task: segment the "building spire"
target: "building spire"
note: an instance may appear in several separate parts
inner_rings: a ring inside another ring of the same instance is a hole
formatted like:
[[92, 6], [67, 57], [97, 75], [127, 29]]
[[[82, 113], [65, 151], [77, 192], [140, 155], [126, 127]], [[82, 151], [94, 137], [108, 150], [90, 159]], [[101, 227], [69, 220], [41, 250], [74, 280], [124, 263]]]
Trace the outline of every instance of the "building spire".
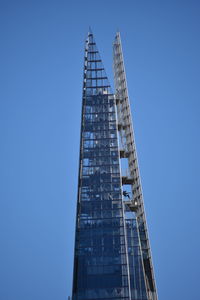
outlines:
[[90, 27], [89, 28], [88, 36], [86, 40], [85, 51], [84, 73], [84, 92], [88, 94], [89, 92], [91, 95], [100, 94], [98, 93], [107, 94], [112, 94], [111, 89], [103, 64], [102, 60], [95, 41], [94, 36]]
[[89, 25], [88, 34], [93, 34], [91, 27], [91, 25], [90, 27]]
[[113, 47], [116, 94], [112, 93], [105, 71], [91, 28], [89, 28], [88, 36], [86, 40], [85, 49], [83, 87], [81, 132], [77, 206], [73, 289], [72, 300], [100, 300], [105, 299], [132, 300], [136, 299], [145, 300], [158, 300], [156, 289], [144, 208], [142, 191], [131, 117], [131, 110], [129, 101], [120, 35], [118, 30]]

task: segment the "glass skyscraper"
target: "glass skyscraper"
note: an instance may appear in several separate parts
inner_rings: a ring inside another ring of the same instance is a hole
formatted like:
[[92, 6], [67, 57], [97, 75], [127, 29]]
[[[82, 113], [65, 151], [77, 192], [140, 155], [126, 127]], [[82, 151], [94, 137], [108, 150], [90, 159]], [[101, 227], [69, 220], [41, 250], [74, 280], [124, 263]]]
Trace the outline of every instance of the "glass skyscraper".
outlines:
[[157, 300], [157, 296], [145, 217], [140, 179], [137, 160], [126, 80], [120, 37], [118, 32], [113, 45], [115, 89], [115, 94], [113, 94], [92, 33], [89, 32], [85, 45], [84, 71], [83, 86], [80, 150], [76, 228], [73, 283], [72, 300], [95, 300], [99, 299], [106, 300]]

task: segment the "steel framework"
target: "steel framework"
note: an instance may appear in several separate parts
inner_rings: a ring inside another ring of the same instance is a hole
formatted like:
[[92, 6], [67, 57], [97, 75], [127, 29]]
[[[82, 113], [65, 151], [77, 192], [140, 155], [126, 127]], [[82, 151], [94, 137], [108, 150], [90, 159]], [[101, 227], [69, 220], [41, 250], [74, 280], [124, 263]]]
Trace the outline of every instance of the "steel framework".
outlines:
[[125, 210], [130, 211], [135, 213], [136, 221], [136, 227], [138, 228], [139, 236], [140, 251], [142, 252], [142, 269], [145, 275], [145, 283], [148, 299], [157, 300], [156, 287], [155, 282], [149, 241], [143, 199], [142, 189], [138, 164], [133, 127], [132, 122], [131, 111], [126, 78], [123, 56], [120, 34], [118, 31], [113, 44], [113, 58], [115, 86], [115, 92], [117, 108], [118, 122], [118, 127], [122, 146], [121, 151], [121, 158], [127, 157], [128, 161], [128, 172], [129, 178], [122, 179], [122, 184], [130, 184], [132, 195], [131, 200], [124, 202]]
[[85, 45], [83, 93], [80, 150], [76, 227], [73, 282], [72, 300], [79, 300], [157, 300], [157, 296], [145, 216], [142, 192], [135, 145], [130, 107], [121, 45], [120, 34], [117, 33], [113, 46], [115, 89], [115, 94], [113, 94], [99, 54], [93, 34], [89, 32]]

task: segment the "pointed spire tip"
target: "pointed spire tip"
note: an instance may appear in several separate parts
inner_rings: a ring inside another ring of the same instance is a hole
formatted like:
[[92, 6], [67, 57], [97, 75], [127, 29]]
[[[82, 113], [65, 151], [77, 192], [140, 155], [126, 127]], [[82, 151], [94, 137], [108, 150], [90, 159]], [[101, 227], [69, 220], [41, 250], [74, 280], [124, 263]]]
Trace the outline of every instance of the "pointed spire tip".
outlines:
[[89, 27], [88, 34], [93, 34], [93, 33], [90, 25]]

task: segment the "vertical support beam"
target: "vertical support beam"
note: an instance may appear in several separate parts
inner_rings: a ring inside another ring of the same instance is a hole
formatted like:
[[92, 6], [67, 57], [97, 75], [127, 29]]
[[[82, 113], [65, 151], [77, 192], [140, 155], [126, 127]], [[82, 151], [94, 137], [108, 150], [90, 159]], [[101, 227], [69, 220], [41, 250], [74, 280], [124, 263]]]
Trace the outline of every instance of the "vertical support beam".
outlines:
[[157, 295], [152, 262], [149, 240], [147, 230], [146, 218], [145, 213], [142, 190], [137, 157], [131, 113], [127, 84], [124, 64], [122, 48], [121, 43], [120, 33], [118, 32], [115, 38], [113, 46], [114, 72], [115, 88], [115, 92], [117, 107], [117, 111], [119, 123], [118, 127], [123, 147], [122, 151], [128, 152], [128, 159], [129, 175], [133, 178], [132, 187], [133, 199], [133, 203], [138, 203], [138, 206], [136, 210], [134, 210], [136, 214], [137, 224], [139, 231], [140, 244], [143, 260], [143, 267], [145, 275], [145, 281], [148, 298], [148, 300], [157, 300]]

